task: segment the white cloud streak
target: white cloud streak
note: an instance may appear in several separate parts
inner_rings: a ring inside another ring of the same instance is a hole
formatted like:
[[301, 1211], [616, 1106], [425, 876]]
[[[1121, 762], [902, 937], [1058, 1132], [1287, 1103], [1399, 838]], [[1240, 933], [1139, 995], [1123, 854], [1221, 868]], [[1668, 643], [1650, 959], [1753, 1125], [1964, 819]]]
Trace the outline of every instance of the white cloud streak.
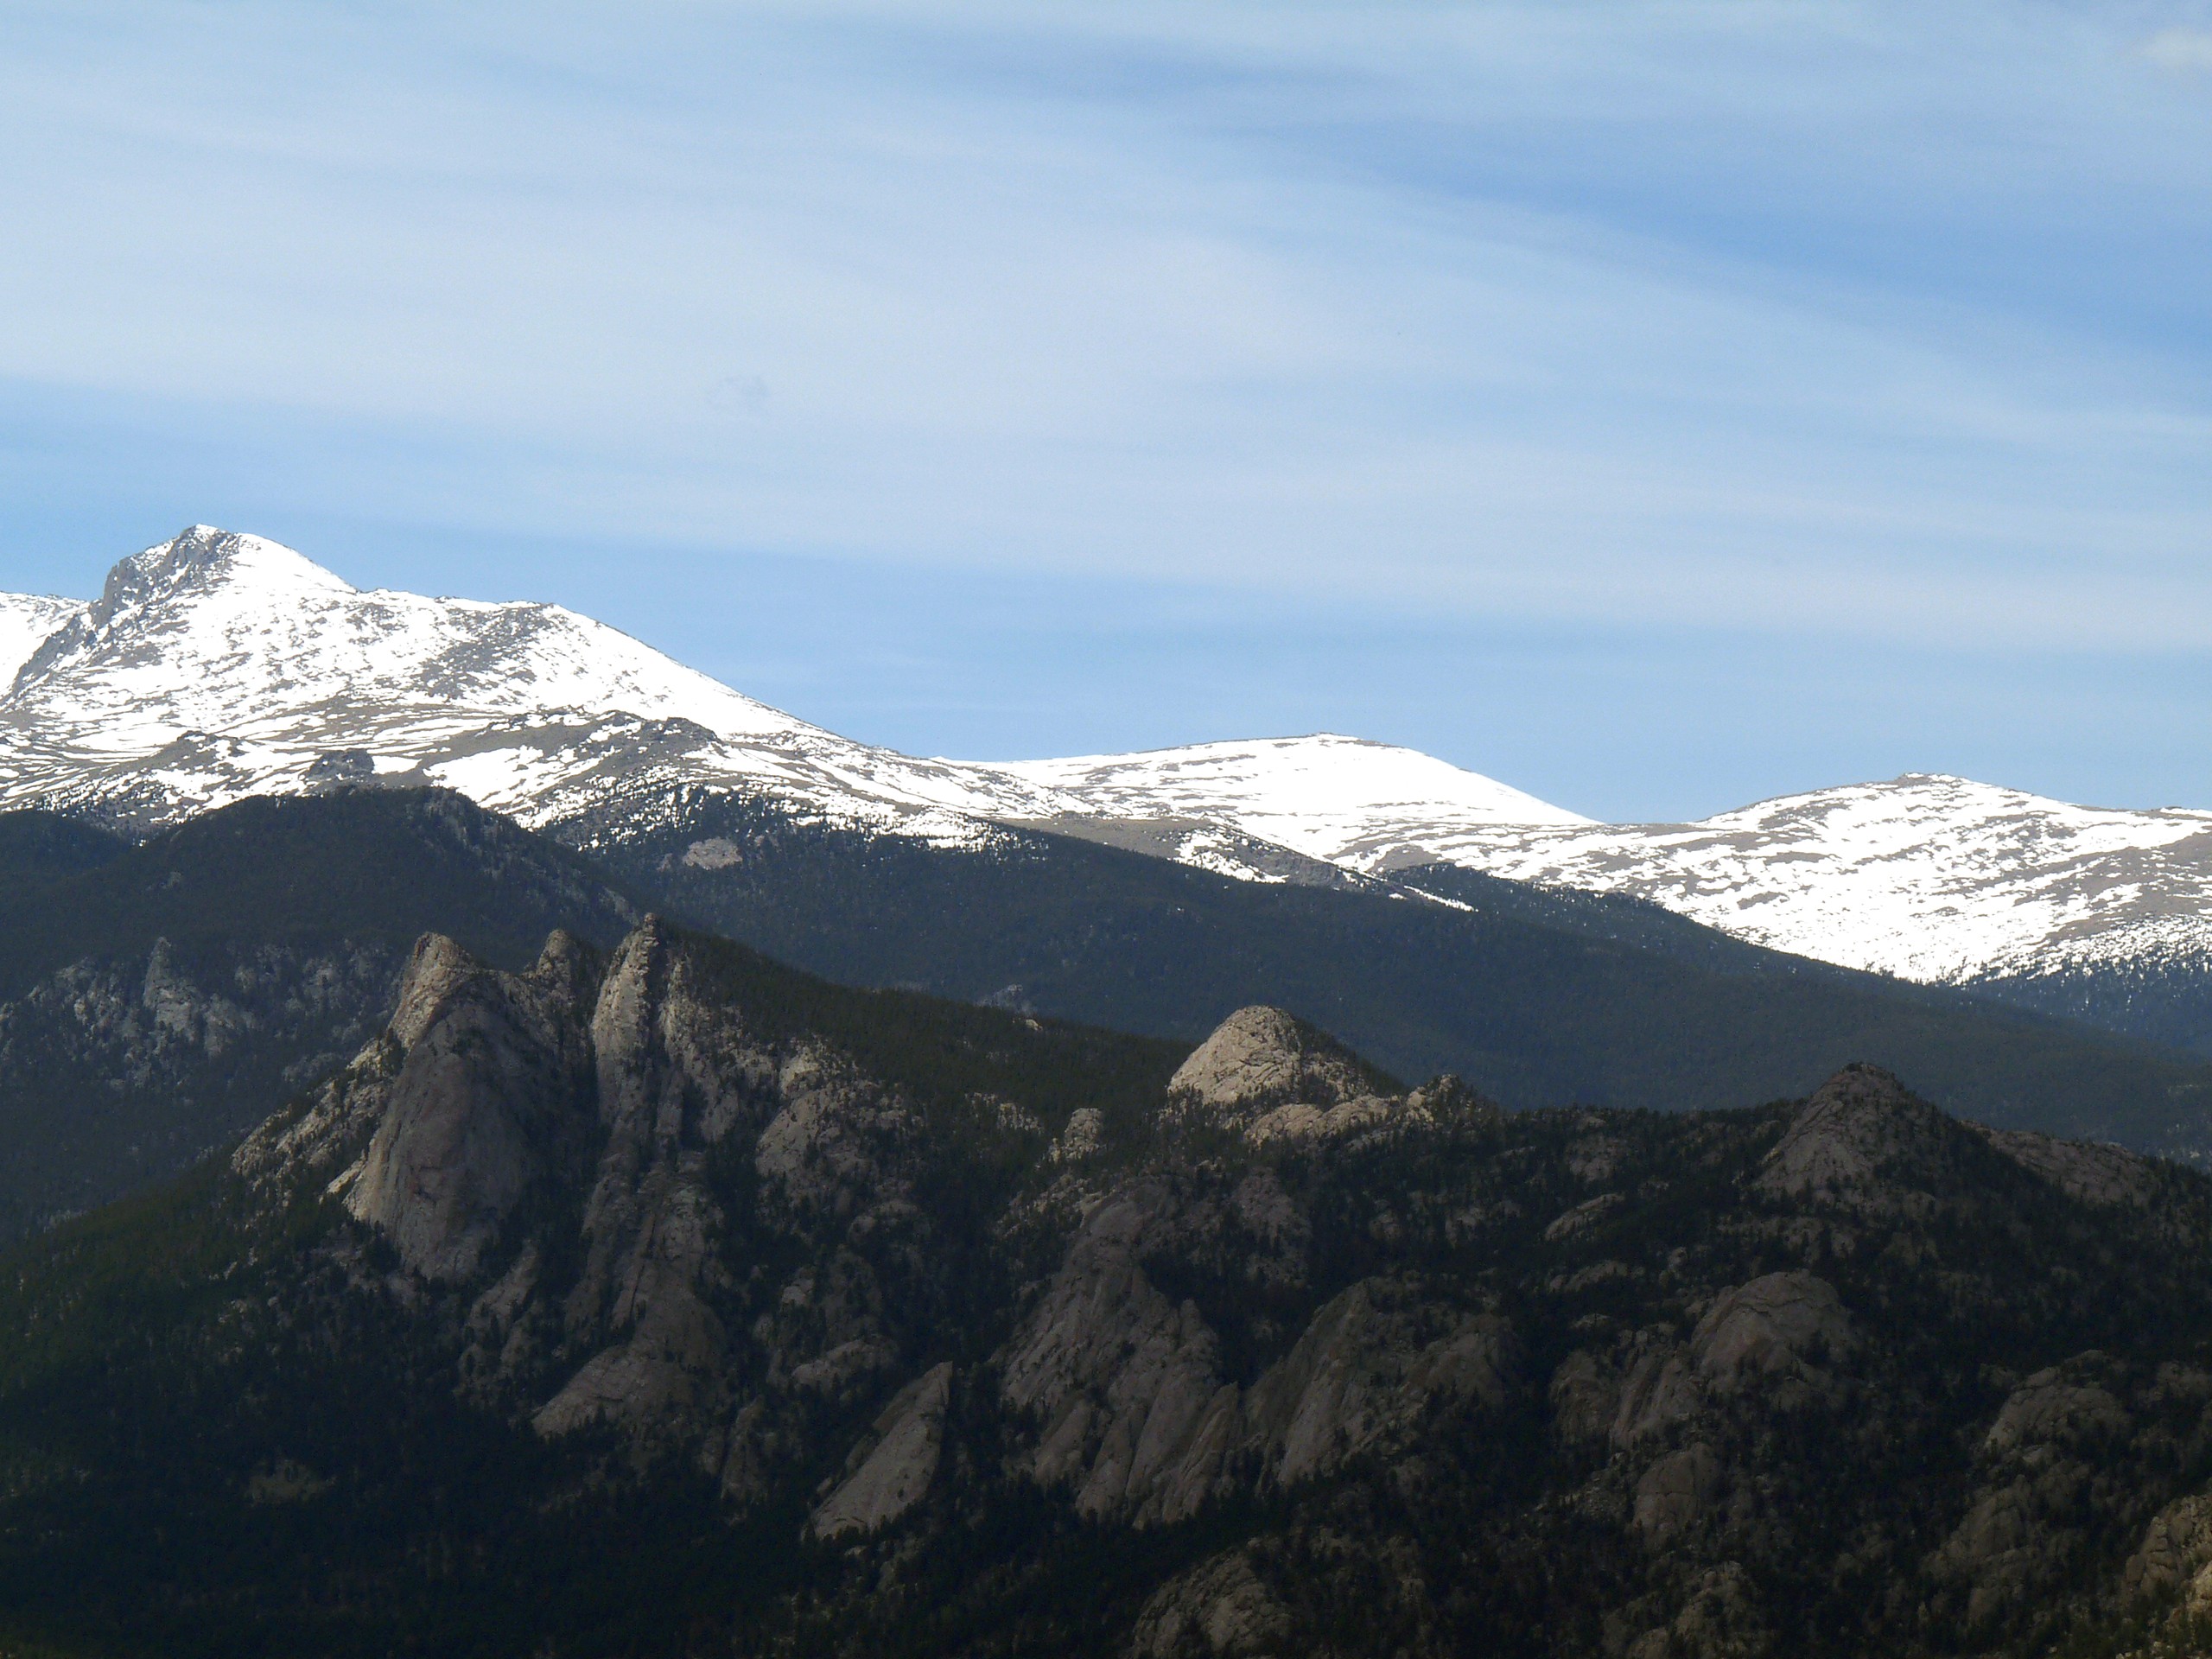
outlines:
[[2190, 227], [2212, 213], [2212, 106], [2181, 76], [2206, 36], [2185, 21], [2145, 38], [2140, 19], [1968, 0], [1961, 6], [1761, 4], [1219, 7], [810, 6], [361, 10], [264, 4], [31, 10], [0, 45], [0, 372], [23, 389], [200, 410], [321, 493], [508, 531], [556, 525], [635, 538], [1224, 583], [1493, 617], [1676, 623], [2109, 647], [2212, 644], [2212, 315]]

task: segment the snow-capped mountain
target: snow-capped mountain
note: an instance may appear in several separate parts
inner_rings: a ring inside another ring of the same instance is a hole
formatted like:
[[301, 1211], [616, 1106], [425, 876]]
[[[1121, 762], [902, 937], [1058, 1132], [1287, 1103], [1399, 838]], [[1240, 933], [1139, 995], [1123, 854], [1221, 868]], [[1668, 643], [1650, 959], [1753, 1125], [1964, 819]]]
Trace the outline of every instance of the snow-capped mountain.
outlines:
[[1519, 880], [1642, 898], [1738, 938], [1798, 955], [1926, 982], [1960, 982], [2119, 961], [2175, 960], [2212, 950], [2212, 811], [2090, 809], [1954, 777], [1920, 774], [1777, 798], [1688, 824], [1599, 824], [1427, 755], [1348, 738], [1320, 736], [1018, 764], [1006, 770], [1081, 798], [1091, 811], [1116, 817], [1184, 816], [1224, 823], [1351, 870], [1382, 875], [1445, 862]]
[[353, 777], [443, 785], [537, 826], [621, 795], [645, 801], [687, 785], [784, 789], [864, 821], [959, 836], [987, 817], [1052, 817], [1074, 804], [1007, 774], [910, 758], [843, 739], [752, 700], [607, 626], [553, 605], [485, 602], [358, 590], [294, 551], [261, 538], [196, 526], [116, 566], [92, 604], [8, 599], [0, 647], [49, 623], [0, 699], [0, 805], [92, 806], [149, 825], [257, 793], [292, 791]]
[[50, 596], [0, 594], [0, 682], [10, 682], [35, 650], [67, 620], [87, 608], [83, 602]]
[[1094, 813], [1115, 818], [1188, 818], [1233, 823], [1245, 833], [1347, 868], [1388, 868], [1408, 847], [1457, 841], [1475, 827], [1510, 825], [1590, 826], [1592, 821], [1491, 779], [1415, 751], [1331, 733], [1301, 737], [1203, 744], [1143, 753], [1039, 760], [1005, 765], [1003, 772], [1077, 798]]
[[1738, 937], [1787, 951], [1926, 982], [1954, 983], [2040, 975], [2069, 969], [2194, 959], [2212, 950], [2212, 812], [2177, 810], [2139, 811], [2087, 808], [1951, 776], [1910, 774], [1886, 782], [1834, 788], [1772, 800], [1685, 825], [1599, 826], [1505, 834], [1478, 825], [1434, 849], [1446, 859], [1515, 879], [1638, 896]]
[[2047, 982], [2082, 974], [2158, 974], [2180, 964], [2212, 980], [2212, 813], [2087, 809], [1958, 779], [1916, 775], [1783, 798], [1680, 826], [1600, 824], [1418, 752], [1331, 734], [995, 766], [910, 757], [843, 738], [747, 697], [614, 630], [557, 607], [363, 592], [276, 543], [199, 526], [117, 565], [97, 602], [1, 596], [0, 804], [93, 809], [125, 822], [155, 825], [243, 797], [367, 779], [445, 785], [535, 827], [664, 823], [687, 791], [760, 791], [844, 823], [963, 846], [987, 842], [1001, 825], [1043, 823], [1253, 880], [1389, 875], [1443, 862], [1548, 885], [1630, 894], [1762, 945], [1928, 982]]

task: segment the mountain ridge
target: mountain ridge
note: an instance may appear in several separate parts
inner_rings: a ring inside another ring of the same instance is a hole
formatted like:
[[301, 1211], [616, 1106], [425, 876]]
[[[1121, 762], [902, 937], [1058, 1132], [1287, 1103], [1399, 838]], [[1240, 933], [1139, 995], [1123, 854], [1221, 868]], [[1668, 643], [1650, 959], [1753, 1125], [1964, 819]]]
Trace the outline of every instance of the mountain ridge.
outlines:
[[1767, 948], [1927, 983], [1957, 985], [2171, 1045], [2212, 1052], [2212, 811], [2093, 810], [1933, 772], [1780, 798], [1688, 824], [1602, 824], [1419, 753], [1332, 734], [1000, 765], [909, 757], [842, 738], [738, 693], [609, 628], [558, 607], [363, 593], [276, 543], [199, 526], [119, 563], [93, 603], [0, 597], [0, 666], [20, 648], [22, 660], [0, 703], [0, 807], [36, 805], [99, 816], [137, 832], [251, 794], [308, 791], [342, 782], [449, 786], [533, 828], [619, 823], [644, 836], [664, 828], [684, 791], [718, 791], [774, 799], [855, 828], [958, 849], [988, 845], [1001, 826], [1035, 826], [1105, 841], [1246, 880], [1343, 882], [1444, 863], [1541, 886], [1639, 898]]
[[1240, 1008], [1173, 1071], [1160, 1046], [966, 1004], [842, 988], [649, 918], [603, 956], [557, 932], [519, 972], [499, 970], [434, 938], [412, 952], [400, 1014], [337, 1074], [175, 1188], [65, 1225], [0, 1257], [0, 1643], [59, 1656], [302, 1654], [1082, 1655], [1109, 1658], [1859, 1659], [2088, 1658], [2187, 1624], [2212, 1598], [2212, 1180], [2124, 1152], [1961, 1123], [1871, 1065], [1846, 1065], [1804, 1098], [1721, 1113], [1501, 1112], [1450, 1077], [1409, 1090], [1279, 1009]]

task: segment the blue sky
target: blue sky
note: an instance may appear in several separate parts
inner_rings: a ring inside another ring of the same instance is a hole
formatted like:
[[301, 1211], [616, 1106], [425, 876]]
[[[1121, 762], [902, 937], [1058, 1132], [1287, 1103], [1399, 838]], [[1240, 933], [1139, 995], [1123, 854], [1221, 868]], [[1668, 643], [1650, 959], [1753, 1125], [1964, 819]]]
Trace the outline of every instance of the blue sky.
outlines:
[[89, 594], [112, 558], [197, 519], [276, 535], [360, 583], [574, 604], [814, 721], [909, 749], [994, 758], [1331, 728], [1415, 744], [1594, 815], [1680, 817], [1821, 783], [1946, 769], [2100, 803], [2212, 804], [2212, 6], [2059, 4], [980, 5], [126, 5], [16, 0], [0, 58], [0, 586]]

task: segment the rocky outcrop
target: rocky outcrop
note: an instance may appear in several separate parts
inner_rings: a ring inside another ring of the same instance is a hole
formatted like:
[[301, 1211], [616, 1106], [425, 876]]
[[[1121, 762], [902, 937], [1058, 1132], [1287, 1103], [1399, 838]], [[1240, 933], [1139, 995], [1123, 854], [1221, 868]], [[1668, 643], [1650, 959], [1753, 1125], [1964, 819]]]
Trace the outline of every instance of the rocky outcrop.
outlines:
[[1510, 1323], [1491, 1313], [1457, 1310], [1426, 1299], [1410, 1281], [1376, 1277], [1357, 1283], [1321, 1307], [1290, 1352], [1253, 1386], [1244, 1410], [1243, 1444], [1260, 1451], [1266, 1478], [1281, 1486], [1333, 1471], [1359, 1454], [1379, 1449], [1404, 1448], [1432, 1409], [1458, 1414], [1501, 1406], [1511, 1388], [1518, 1354]]
[[1247, 1554], [1240, 1549], [1217, 1557], [1168, 1582], [1148, 1600], [1137, 1619], [1130, 1650], [1135, 1659], [1179, 1659], [1195, 1653], [1223, 1659], [1263, 1659], [1264, 1656], [1297, 1652], [1296, 1624], [1287, 1608], [1257, 1575]]
[[1607, 1438], [1617, 1447], [1630, 1450], [1648, 1440], [1663, 1440], [1679, 1425], [1689, 1422], [1704, 1403], [1694, 1359], [1682, 1349], [1671, 1329], [1662, 1326], [1634, 1333], [1624, 1344], [1625, 1372], [1618, 1389], [1618, 1404]]
[[533, 1174], [577, 1174], [590, 1119], [583, 1014], [588, 1005], [592, 955], [569, 935], [556, 933], [530, 973], [514, 976], [485, 967], [448, 938], [428, 934], [413, 947], [399, 979], [392, 1020], [340, 1071], [302, 1102], [267, 1120], [240, 1144], [232, 1166], [256, 1185], [273, 1192], [324, 1186], [356, 1216], [391, 1236], [410, 1267], [431, 1278], [465, 1278]]
[[1981, 1443], [1986, 1456], [2002, 1457], [2038, 1446], [2072, 1447], [2094, 1440], [2125, 1433], [2129, 1426], [2129, 1413], [2111, 1391], [2091, 1380], [2104, 1368], [2104, 1356], [2092, 1353], [2030, 1376], [2006, 1400]]
[[1853, 1064], [1834, 1075], [1807, 1102], [1769, 1155], [1752, 1188], [1764, 1196], [1879, 1216], [1931, 1214], [1936, 1200], [1927, 1188], [1951, 1162], [1956, 1137], [1965, 1133], [1933, 1106], [1911, 1095], [1894, 1075], [1876, 1066]]
[[872, 1531], [898, 1519], [922, 1498], [935, 1476], [942, 1453], [944, 1424], [955, 1368], [948, 1362], [934, 1366], [895, 1395], [847, 1459], [845, 1478], [812, 1514], [808, 1526], [816, 1535], [825, 1538]]
[[1295, 1102], [1327, 1107], [1373, 1092], [1369, 1069], [1351, 1052], [1315, 1028], [1280, 1009], [1254, 1005], [1229, 1014], [1182, 1065], [1170, 1080], [1169, 1096], [1222, 1116], [1253, 1116], [1274, 1106]]
[[2063, 1578], [2086, 1544], [2084, 1524], [2120, 1497], [2100, 1477], [2094, 1455], [2126, 1439], [2132, 1417], [2118, 1395], [2119, 1370], [2108, 1356], [2093, 1351], [2028, 1377], [2007, 1397], [1979, 1444], [1980, 1489], [1964, 1517], [1929, 1561], [1930, 1575], [1965, 1592], [1964, 1615], [1969, 1626], [1986, 1624]]
[[747, 1042], [732, 1010], [701, 1001], [691, 982], [690, 964], [658, 919], [649, 918], [615, 951], [600, 988], [589, 1023], [598, 1128], [604, 1138], [582, 1219], [585, 1267], [563, 1300], [563, 1326], [569, 1344], [591, 1355], [532, 1419], [540, 1433], [558, 1435], [594, 1421], [613, 1421], [639, 1436], [672, 1433], [696, 1438], [721, 1406], [728, 1336], [709, 1297], [723, 1274], [714, 1247], [723, 1217], [703, 1179], [703, 1158], [766, 1092], [771, 1059]]
[[429, 1281], [467, 1279], [499, 1240], [505, 1220], [534, 1185], [553, 1176], [579, 1174], [589, 1151], [593, 1087], [584, 1018], [594, 970], [582, 945], [557, 932], [528, 974], [512, 976], [467, 962], [451, 941], [434, 938], [417, 947], [391, 1032], [404, 1055], [359, 1166], [337, 1186], [350, 1213], [389, 1236], [406, 1265]]
[[0, 1005], [0, 1134], [10, 1153], [0, 1164], [0, 1240], [31, 1227], [54, 1210], [89, 1207], [181, 1166], [259, 1121], [275, 1103], [344, 1065], [375, 1033], [401, 974], [403, 954], [383, 943], [307, 947], [277, 944], [180, 950], [158, 938], [143, 956], [124, 960], [87, 958], [44, 976]]
[[1555, 1369], [1547, 1392], [1554, 1431], [1569, 1444], [1587, 1444], [1608, 1439], [1619, 1408], [1622, 1380], [1600, 1355], [1586, 1347], [1570, 1352]]
[[[249, 1137], [232, 1160], [239, 1174], [272, 1195], [326, 1190], [392, 1245], [404, 1269], [424, 1285], [466, 1289], [464, 1382], [476, 1397], [516, 1404], [547, 1437], [609, 1423], [639, 1447], [686, 1446], [740, 1497], [758, 1491], [768, 1462], [793, 1453], [807, 1400], [863, 1400], [901, 1352], [874, 1252], [903, 1253], [916, 1225], [913, 1111], [815, 1038], [767, 1040], [748, 1026], [741, 1005], [704, 984], [697, 944], [648, 918], [606, 963], [563, 933], [522, 976], [486, 968], [448, 938], [428, 936], [412, 951], [390, 1025], [344, 1071]], [[726, 1217], [709, 1167], [729, 1147], [760, 1183], [751, 1224], [784, 1236], [813, 1261], [741, 1325], [732, 1322], [749, 1298], [730, 1272]]]
[[1681, 1610], [1668, 1624], [1646, 1632], [1619, 1648], [1624, 1659], [1764, 1659], [1781, 1649], [1755, 1584], [1740, 1562], [1725, 1561], [1699, 1576]]
[[1460, 1130], [1495, 1124], [1499, 1109], [1453, 1076], [1443, 1075], [1408, 1095], [1391, 1093], [1382, 1076], [1330, 1037], [1281, 1009], [1255, 1006], [1238, 1010], [1224, 1020], [1179, 1068], [1170, 1081], [1166, 1116], [1172, 1124], [1200, 1124], [1236, 1131], [1252, 1144], [1340, 1142], [1369, 1135], [1395, 1133], [1448, 1124]]
[[1834, 1287], [1809, 1273], [1794, 1271], [1768, 1274], [1724, 1292], [1703, 1314], [1690, 1339], [1689, 1355], [1705, 1386], [1720, 1395], [1732, 1394], [1764, 1384], [1786, 1401], [1832, 1394], [1835, 1386], [1834, 1366], [1855, 1351], [1859, 1339]]
[[[2052, 1650], [2058, 1611], [2186, 1608], [2212, 1579], [2212, 1510], [2177, 1500], [2212, 1456], [2212, 1302], [2179, 1195], [2203, 1183], [2158, 1168], [2130, 1199], [2063, 1148], [1989, 1138], [1938, 1116], [1880, 1072], [1849, 1068], [1800, 1109], [1667, 1117], [1578, 1109], [1497, 1118], [1446, 1081], [1404, 1099], [1211, 1057], [1211, 1093], [1117, 1095], [1087, 1075], [1049, 1100], [1027, 1094], [1032, 1069], [987, 1065], [1044, 1031], [963, 1008], [903, 1084], [873, 1072], [802, 1010], [833, 995], [816, 983], [757, 997], [759, 963], [653, 922], [632, 933], [599, 976], [556, 958], [509, 977], [426, 941], [391, 1027], [344, 1076], [250, 1143], [238, 1166], [262, 1185], [391, 1193], [397, 1208], [358, 1210], [403, 1265], [341, 1231], [333, 1257], [354, 1283], [438, 1313], [465, 1345], [460, 1391], [550, 1437], [607, 1427], [647, 1490], [672, 1478], [802, 1549], [785, 1630], [894, 1630], [920, 1605], [1061, 1607], [1076, 1584], [1101, 1643], [1140, 1654], [1486, 1652], [1542, 1639], [1562, 1659], [1757, 1659], [1794, 1651], [1968, 1651], [2024, 1659]], [[515, 1104], [521, 1054], [571, 1067], [575, 1150]], [[1053, 1611], [988, 1626], [995, 1649], [1071, 1641]], [[1232, 1036], [1287, 1042], [1280, 1023], [1248, 1020]], [[1345, 1132], [1277, 1127], [1373, 1114]], [[626, 1477], [614, 1456], [592, 1466], [608, 1493]], [[604, 1458], [588, 1434], [550, 1461]], [[1313, 1099], [1269, 1099], [1285, 1074]]]
[[1076, 1505], [1083, 1513], [1176, 1521], [1195, 1511], [1210, 1495], [1236, 1427], [1237, 1391], [1220, 1377], [1219, 1341], [1192, 1303], [1171, 1300], [1153, 1285], [1138, 1259], [1147, 1232], [1169, 1216], [1174, 1198], [1164, 1184], [1145, 1184], [1116, 1194], [1092, 1211], [1043, 1299], [1001, 1359], [1001, 1394], [1010, 1405], [1032, 1415], [1042, 1430], [1029, 1465], [1041, 1484], [1072, 1487]]
[[1998, 1151], [2079, 1202], [2096, 1205], [2125, 1205], [2139, 1208], [2150, 1204], [2157, 1190], [2155, 1166], [2151, 1160], [2119, 1147], [2101, 1143], [2063, 1140], [2033, 1131], [1994, 1129], [1976, 1126], [1976, 1131]]
[[[1030, 1469], [1041, 1484], [1071, 1487], [1079, 1510], [1143, 1523], [1179, 1521], [1243, 1482], [1283, 1487], [1330, 1471], [1368, 1451], [1399, 1449], [1431, 1410], [1474, 1411], [1499, 1405], [1507, 1395], [1517, 1353], [1509, 1324], [1494, 1314], [1435, 1303], [1410, 1281], [1380, 1278], [1357, 1282], [1319, 1308], [1292, 1349], [1245, 1389], [1224, 1376], [1220, 1339], [1192, 1301], [1175, 1302], [1154, 1287], [1140, 1259], [1148, 1238], [1174, 1227], [1176, 1197], [1165, 1184], [1149, 1184], [1116, 1194], [1095, 1210], [1043, 1300], [1001, 1360], [1002, 1395], [1039, 1426]], [[1269, 1205], [1246, 1183], [1237, 1192], [1255, 1207]]]
[[1722, 1480], [1722, 1467], [1713, 1447], [1701, 1441], [1653, 1461], [1637, 1482], [1631, 1522], [1640, 1540], [1649, 1549], [1664, 1549], [1697, 1525], [1712, 1510]]
[[1719, 1292], [1705, 1306], [1686, 1342], [1675, 1325], [1662, 1324], [1621, 1334], [1608, 1348], [1578, 1347], [1554, 1369], [1548, 1391], [1554, 1433], [1572, 1446], [1605, 1445], [1626, 1454], [1666, 1442], [1719, 1410], [1786, 1411], [1834, 1406], [1845, 1396], [1847, 1365], [1864, 1343], [1834, 1287], [1816, 1274], [1792, 1271], [1764, 1275]]

